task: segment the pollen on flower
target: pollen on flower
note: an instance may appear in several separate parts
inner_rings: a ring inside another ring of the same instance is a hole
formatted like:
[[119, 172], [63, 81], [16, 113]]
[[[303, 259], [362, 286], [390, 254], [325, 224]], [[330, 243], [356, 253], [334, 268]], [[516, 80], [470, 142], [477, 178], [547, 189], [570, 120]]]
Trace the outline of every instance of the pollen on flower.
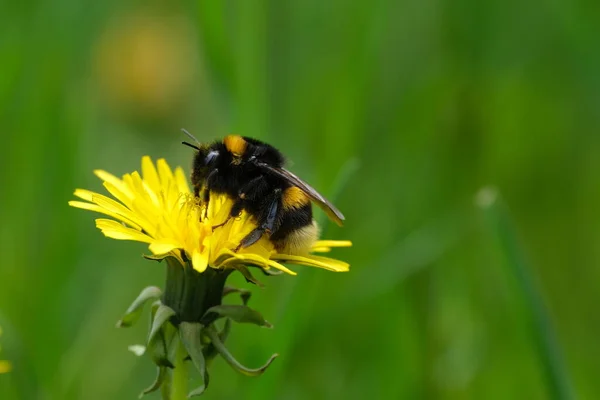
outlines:
[[[160, 159], [155, 163], [146, 155], [142, 160], [141, 174], [136, 171], [119, 178], [103, 170], [94, 171], [112, 197], [79, 188], [74, 193], [81, 201], [69, 201], [71, 206], [101, 213], [110, 218], [98, 218], [95, 223], [105, 236], [119, 240], [131, 240], [146, 243], [154, 258], [174, 256], [184, 263], [184, 259], [191, 260], [194, 270], [204, 272], [208, 267], [217, 269], [234, 268], [238, 265], [252, 265], [266, 270], [273, 268], [295, 275], [293, 271], [284, 266], [282, 262], [286, 263], [318, 267], [333, 271], [349, 271], [348, 263], [326, 257], [311, 255], [301, 256], [278, 253], [266, 235], [253, 245], [236, 251], [241, 240], [256, 227], [256, 221], [244, 211], [237, 218], [230, 218], [230, 212], [233, 202], [227, 195], [211, 194], [209, 204], [202, 204], [193, 196], [183, 170], [179, 167], [173, 171], [164, 159]], [[327, 252], [333, 247], [347, 247], [352, 244], [347, 241], [316, 241], [313, 246], [314, 252]]]

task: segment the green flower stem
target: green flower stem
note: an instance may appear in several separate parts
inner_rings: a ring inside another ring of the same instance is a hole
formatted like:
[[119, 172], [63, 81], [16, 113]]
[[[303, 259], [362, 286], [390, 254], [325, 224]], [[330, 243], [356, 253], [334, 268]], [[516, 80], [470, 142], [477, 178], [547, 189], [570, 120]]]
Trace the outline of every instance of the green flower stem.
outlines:
[[171, 382], [171, 377], [170, 372], [167, 372], [164, 380], [160, 388], [160, 392], [163, 400], [170, 400]]
[[187, 353], [183, 344], [180, 341], [176, 354], [175, 367], [172, 371], [171, 394], [169, 400], [183, 400], [187, 399], [188, 393], [188, 386], [189, 376], [188, 367], [185, 360]]

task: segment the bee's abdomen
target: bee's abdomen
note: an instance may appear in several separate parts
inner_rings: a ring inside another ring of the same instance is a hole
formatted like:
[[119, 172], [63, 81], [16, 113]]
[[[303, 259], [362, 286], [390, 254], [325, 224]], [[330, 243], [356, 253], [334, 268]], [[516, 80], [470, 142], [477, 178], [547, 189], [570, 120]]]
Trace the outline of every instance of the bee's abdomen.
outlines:
[[308, 253], [313, 243], [318, 237], [318, 228], [313, 220], [311, 200], [303, 191], [296, 187], [289, 187], [284, 190], [281, 201], [282, 212], [280, 223], [277, 230], [272, 233], [271, 239], [279, 252], [283, 252], [289, 254], [303, 254]]
[[302, 190], [294, 186], [292, 186], [285, 189], [282, 196], [282, 207], [284, 211], [289, 211], [304, 208], [308, 205], [310, 210], [311, 203], [310, 199]]
[[313, 219], [311, 201], [305, 193], [297, 187], [293, 186], [284, 189], [281, 199], [281, 213], [280, 222], [277, 229], [271, 236], [273, 240], [283, 239], [295, 230], [302, 228], [311, 224]]
[[300, 208], [286, 211], [281, 214], [281, 221], [279, 226], [276, 231], [273, 232], [271, 239], [276, 240], [283, 239], [293, 231], [309, 225], [312, 223], [312, 209], [310, 203]]
[[[304, 224], [305, 220], [303, 220], [301, 225], [297, 225], [292, 229], [278, 230], [272, 234], [270, 238], [278, 252], [293, 255], [305, 255], [309, 253], [314, 242], [318, 239], [319, 231], [316, 221], [311, 218], [310, 223]], [[290, 215], [286, 215], [286, 217], [291, 217]]]

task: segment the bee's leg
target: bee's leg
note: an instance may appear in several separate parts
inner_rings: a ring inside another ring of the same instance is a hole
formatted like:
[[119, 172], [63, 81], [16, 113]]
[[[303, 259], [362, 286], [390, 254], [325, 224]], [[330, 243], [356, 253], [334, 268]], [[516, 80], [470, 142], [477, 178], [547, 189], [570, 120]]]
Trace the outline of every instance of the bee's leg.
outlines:
[[268, 186], [266, 181], [263, 175], [259, 175], [248, 182], [241, 187], [238, 192], [238, 198], [233, 204], [228, 218], [222, 223], [212, 227], [212, 231], [226, 224], [231, 219], [239, 216], [244, 208], [246, 200], [250, 199], [254, 199], [258, 196], [261, 195]]
[[194, 194], [195, 198], [199, 199], [199, 205], [205, 208], [200, 219], [202, 220], [207, 218], [208, 208], [208, 204], [210, 200], [210, 193], [208, 189], [205, 184], [205, 186], [196, 186], [194, 189]]
[[231, 218], [231, 216], [228, 216], [225, 220], [224, 222], [217, 224], [212, 226], [212, 230], [213, 232], [217, 229], [227, 224]]
[[241, 187], [238, 192], [238, 197], [243, 200], [247, 198], [251, 194], [256, 194], [260, 193], [266, 189], [268, 185], [265, 179], [264, 175], [259, 175], [248, 182]]
[[264, 233], [271, 233], [274, 229], [277, 219], [279, 209], [279, 205], [281, 197], [281, 189], [276, 189], [273, 193], [270, 203], [266, 212], [261, 217], [259, 221], [260, 225], [243, 238], [235, 250], [236, 252], [241, 248], [246, 248], [257, 242], [262, 237]]
[[[218, 168], [216, 168], [210, 172], [206, 178], [202, 193], [202, 201], [205, 207], [204, 211], [204, 215], [203, 219], [206, 219], [208, 216], [208, 207], [210, 200], [210, 194], [211, 180], [218, 175]], [[198, 196], [198, 193], [196, 193], [196, 196]]]
[[265, 232], [265, 230], [260, 228], [256, 228], [243, 238], [233, 252], [237, 252], [240, 248], [245, 248], [250, 246], [260, 240], [260, 239], [263, 235]]
[[204, 206], [203, 220], [208, 218], [208, 207], [210, 199], [210, 192], [207, 187], [202, 192], [202, 203]]
[[214, 233], [214, 230], [227, 224], [230, 220], [232, 218], [238, 217], [241, 213], [244, 207], [244, 203], [243, 199], [237, 199], [232, 206], [229, 214], [225, 221], [219, 224], [215, 225], [212, 226], [212, 230]]

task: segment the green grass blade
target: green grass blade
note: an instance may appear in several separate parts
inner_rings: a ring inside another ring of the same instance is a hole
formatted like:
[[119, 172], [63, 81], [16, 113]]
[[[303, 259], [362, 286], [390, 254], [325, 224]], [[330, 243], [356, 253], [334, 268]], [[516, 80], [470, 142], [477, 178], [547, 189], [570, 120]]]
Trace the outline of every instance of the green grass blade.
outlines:
[[484, 188], [477, 194], [477, 204], [483, 210], [488, 229], [494, 237], [506, 259], [506, 264], [509, 273], [513, 275], [516, 280], [527, 314], [532, 332], [533, 339], [536, 345], [549, 388], [549, 392], [552, 398], [562, 400], [575, 398], [559, 344], [544, 302], [535, 281], [531, 268], [519, 243], [507, 209], [499, 198], [496, 190], [492, 188]]

